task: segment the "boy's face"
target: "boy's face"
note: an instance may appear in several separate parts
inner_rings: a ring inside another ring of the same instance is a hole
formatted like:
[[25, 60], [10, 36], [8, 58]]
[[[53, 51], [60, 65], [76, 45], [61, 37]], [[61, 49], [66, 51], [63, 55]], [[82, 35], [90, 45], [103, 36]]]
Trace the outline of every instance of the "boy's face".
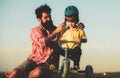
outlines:
[[73, 29], [76, 25], [75, 19], [72, 17], [65, 17], [67, 26], [71, 28], [72, 27]]
[[66, 22], [67, 26], [71, 28], [73, 28], [77, 25], [76, 24], [75, 22], [67, 21]]

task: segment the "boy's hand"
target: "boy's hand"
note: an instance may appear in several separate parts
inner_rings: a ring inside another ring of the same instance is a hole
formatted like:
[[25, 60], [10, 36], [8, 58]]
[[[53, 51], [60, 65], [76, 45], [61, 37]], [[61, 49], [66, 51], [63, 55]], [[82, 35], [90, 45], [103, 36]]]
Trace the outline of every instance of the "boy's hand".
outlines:
[[81, 40], [79, 39], [77, 39], [75, 40], [76, 44], [80, 44]]

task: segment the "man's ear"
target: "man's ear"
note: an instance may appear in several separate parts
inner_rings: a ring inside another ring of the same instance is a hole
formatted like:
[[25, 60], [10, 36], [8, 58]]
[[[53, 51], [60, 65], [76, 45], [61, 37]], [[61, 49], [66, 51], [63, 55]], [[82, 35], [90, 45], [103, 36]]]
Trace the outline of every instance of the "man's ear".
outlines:
[[41, 19], [39, 18], [36, 19], [40, 22], [41, 22]]

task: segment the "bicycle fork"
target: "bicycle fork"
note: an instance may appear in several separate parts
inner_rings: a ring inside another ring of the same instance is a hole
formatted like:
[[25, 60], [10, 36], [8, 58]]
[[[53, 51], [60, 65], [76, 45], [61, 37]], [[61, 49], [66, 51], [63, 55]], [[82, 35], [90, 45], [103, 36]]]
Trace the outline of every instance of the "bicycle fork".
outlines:
[[68, 53], [67, 49], [65, 49], [65, 58], [63, 59], [62, 70], [63, 70], [62, 73], [62, 78], [68, 78], [69, 71], [70, 67], [70, 61], [67, 57]]

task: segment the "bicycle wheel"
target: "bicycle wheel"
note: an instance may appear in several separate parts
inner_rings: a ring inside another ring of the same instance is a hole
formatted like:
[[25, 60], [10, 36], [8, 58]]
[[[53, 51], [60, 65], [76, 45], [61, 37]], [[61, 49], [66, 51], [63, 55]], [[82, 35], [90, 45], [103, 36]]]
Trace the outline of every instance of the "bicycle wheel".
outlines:
[[87, 78], [93, 78], [93, 67], [91, 65], [87, 65], [85, 70]]

